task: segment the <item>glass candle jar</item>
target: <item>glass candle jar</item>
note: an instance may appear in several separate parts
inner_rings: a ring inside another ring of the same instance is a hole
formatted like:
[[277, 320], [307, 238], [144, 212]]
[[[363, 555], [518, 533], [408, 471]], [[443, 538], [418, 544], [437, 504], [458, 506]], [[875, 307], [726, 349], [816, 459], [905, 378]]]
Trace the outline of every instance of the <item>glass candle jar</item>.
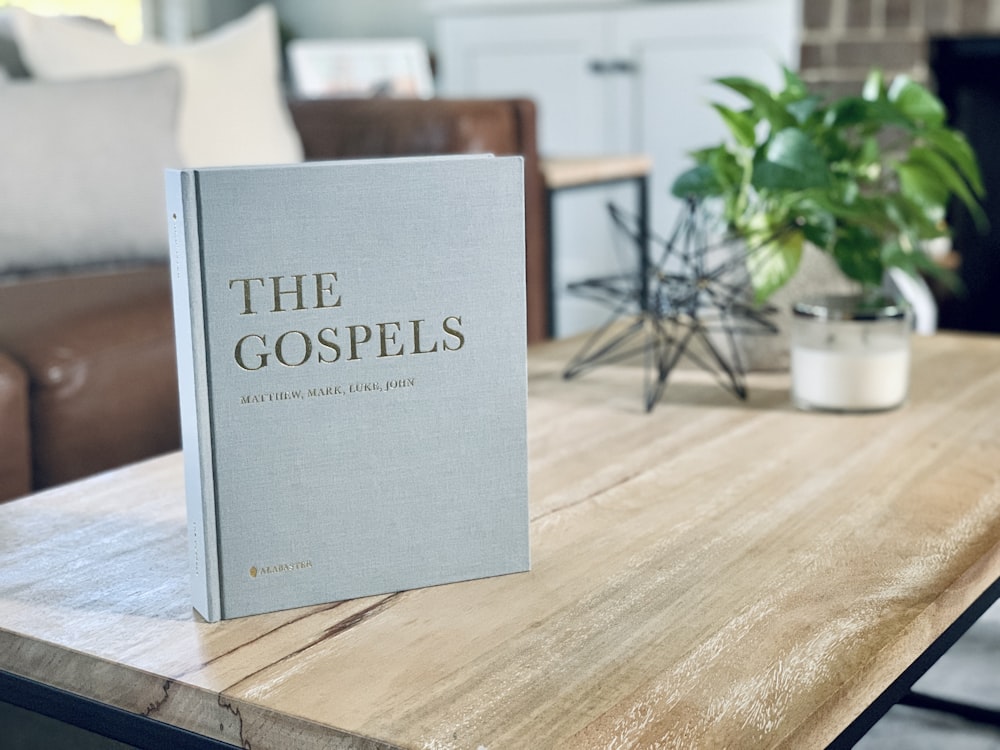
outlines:
[[911, 312], [905, 304], [883, 297], [842, 295], [806, 299], [794, 305], [791, 338], [792, 397], [796, 406], [802, 409], [854, 412], [887, 410], [900, 406], [906, 398], [909, 385]]

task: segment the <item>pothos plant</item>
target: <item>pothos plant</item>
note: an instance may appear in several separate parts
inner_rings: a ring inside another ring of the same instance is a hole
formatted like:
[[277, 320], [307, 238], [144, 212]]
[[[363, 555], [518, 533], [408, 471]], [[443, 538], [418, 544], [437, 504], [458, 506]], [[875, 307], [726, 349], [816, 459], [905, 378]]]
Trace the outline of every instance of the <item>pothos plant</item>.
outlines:
[[713, 103], [731, 138], [693, 154], [695, 166], [677, 177], [671, 191], [680, 198], [720, 199], [722, 215], [729, 231], [743, 238], [749, 247], [748, 268], [757, 299], [763, 301], [797, 271], [806, 241], [831, 254], [844, 274], [868, 289], [880, 286], [886, 268], [898, 267], [912, 274], [923, 271], [940, 277], [949, 275], [921, 249], [926, 241], [949, 235], [945, 209], [954, 197], [966, 206], [980, 227], [986, 223], [980, 203], [984, 191], [976, 156], [963, 135], [947, 125], [944, 105], [927, 88], [902, 75], [888, 84], [879, 71], [870, 73], [859, 96], [849, 96], [828, 102], [808, 88], [800, 77], [786, 68], [783, 88], [774, 92], [758, 81], [735, 77], [716, 81], [746, 102], [741, 109]]

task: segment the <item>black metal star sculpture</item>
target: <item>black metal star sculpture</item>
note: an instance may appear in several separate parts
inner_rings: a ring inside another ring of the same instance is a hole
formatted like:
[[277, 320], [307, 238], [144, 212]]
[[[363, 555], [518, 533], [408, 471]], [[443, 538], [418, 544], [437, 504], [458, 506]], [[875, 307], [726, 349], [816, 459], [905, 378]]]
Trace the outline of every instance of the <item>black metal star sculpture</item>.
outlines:
[[591, 335], [563, 372], [567, 380], [602, 365], [644, 356], [644, 406], [650, 412], [662, 396], [673, 368], [683, 356], [716, 377], [717, 383], [740, 399], [747, 398], [745, 366], [737, 339], [743, 335], [775, 335], [779, 328], [768, 318], [775, 310], [755, 303], [747, 267], [748, 251], [743, 243], [730, 238], [712, 241], [709, 229], [714, 221], [700, 204], [689, 201], [669, 240], [644, 236], [634, 219], [611, 203], [608, 207], [616, 227], [626, 235], [639, 252], [639, 272], [624, 273], [576, 282], [568, 286], [572, 293], [607, 305], [612, 311], [606, 322]]

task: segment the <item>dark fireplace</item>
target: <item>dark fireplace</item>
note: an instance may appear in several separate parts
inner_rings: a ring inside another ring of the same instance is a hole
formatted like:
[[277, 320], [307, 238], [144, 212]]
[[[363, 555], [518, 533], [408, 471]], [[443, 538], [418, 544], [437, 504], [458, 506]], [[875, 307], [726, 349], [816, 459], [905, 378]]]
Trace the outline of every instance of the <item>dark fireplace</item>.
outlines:
[[986, 190], [985, 211], [992, 225], [984, 235], [979, 230], [963, 207], [955, 207], [950, 214], [954, 237], [954, 248], [961, 258], [959, 272], [965, 287], [965, 293], [957, 296], [945, 295], [940, 301], [940, 326], [944, 328], [974, 331], [1000, 332], [1000, 38], [963, 37], [930, 40], [930, 67], [937, 84], [937, 92], [948, 109], [952, 125], [963, 131], [978, 155]]

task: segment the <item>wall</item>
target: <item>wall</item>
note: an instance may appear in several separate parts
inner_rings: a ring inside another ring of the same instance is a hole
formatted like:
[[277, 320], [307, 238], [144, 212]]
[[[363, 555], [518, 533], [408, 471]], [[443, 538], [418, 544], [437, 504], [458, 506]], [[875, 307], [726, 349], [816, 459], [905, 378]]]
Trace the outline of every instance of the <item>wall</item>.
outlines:
[[805, 78], [835, 93], [857, 93], [868, 69], [880, 66], [886, 74], [907, 73], [919, 81], [931, 83], [928, 62], [928, 39], [933, 36], [956, 36], [1000, 33], [1000, 0], [803, 0], [803, 32], [801, 58], [802, 73]]
[[433, 18], [424, 8], [423, 0], [271, 0], [277, 9], [287, 32], [296, 37], [316, 38], [321, 37], [347, 38], [398, 37], [418, 37], [424, 39], [429, 46], [433, 46]]
[[142, 0], [144, 18], [150, 37], [180, 43], [239, 17], [261, 2], [271, 2], [278, 12], [286, 37], [329, 38], [415, 37], [422, 38], [431, 46], [433, 42], [433, 16], [424, 9], [424, 0]]
[[[928, 36], [953, 36], [1000, 32], [1000, 0], [802, 0], [803, 31], [801, 64], [804, 78], [838, 92], [855, 91], [871, 66], [879, 66], [888, 74], [906, 72], [922, 82], [928, 82], [927, 45]], [[433, 17], [425, 0], [272, 0], [289, 35], [305, 37], [363, 38], [412, 35], [423, 39], [434, 49]], [[212, 27], [240, 14], [256, 0], [144, 0], [144, 4], [173, 6], [189, 15], [196, 32]]]
[[255, 0], [142, 0], [144, 35], [150, 39], [157, 39], [175, 44], [183, 43], [242, 15], [256, 4]]

